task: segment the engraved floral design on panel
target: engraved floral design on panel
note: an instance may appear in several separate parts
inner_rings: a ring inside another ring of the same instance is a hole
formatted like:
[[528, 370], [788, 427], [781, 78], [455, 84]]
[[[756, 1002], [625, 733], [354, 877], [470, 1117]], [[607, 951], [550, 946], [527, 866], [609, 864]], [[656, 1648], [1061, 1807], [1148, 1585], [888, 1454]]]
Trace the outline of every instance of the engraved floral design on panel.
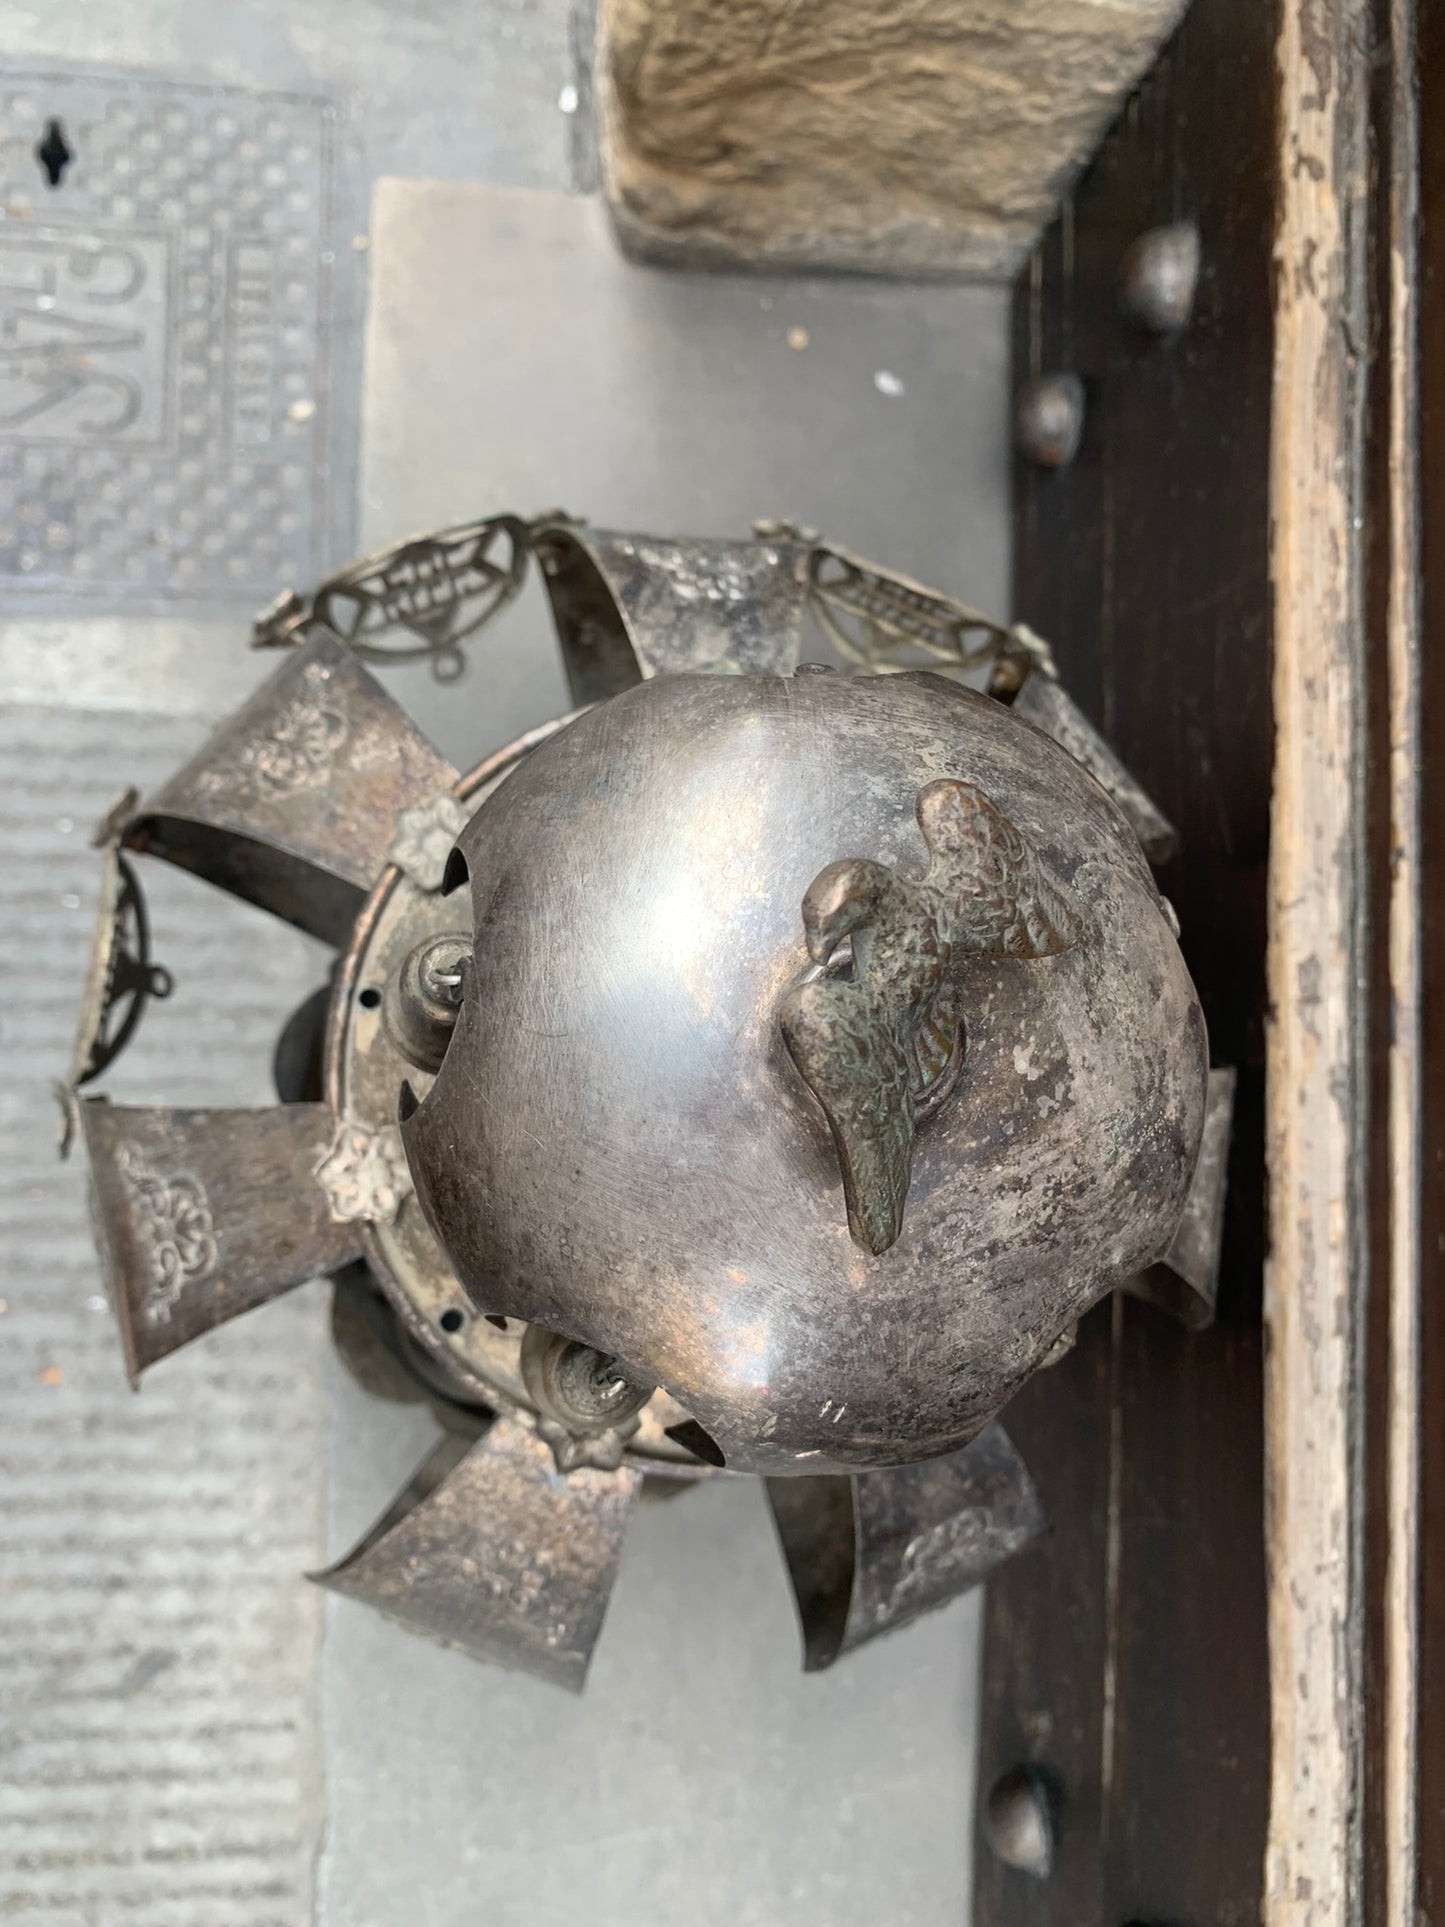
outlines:
[[116, 1166], [128, 1194], [132, 1229], [150, 1279], [140, 1302], [140, 1315], [151, 1326], [167, 1324], [186, 1286], [206, 1278], [216, 1265], [218, 1254], [213, 1217], [204, 1187], [193, 1173], [183, 1170], [167, 1176], [154, 1169], [136, 1145], [123, 1145], [116, 1154]]
[[337, 756], [351, 733], [345, 713], [325, 701], [332, 675], [324, 664], [310, 663], [274, 711], [253, 723], [254, 734], [233, 748], [224, 733], [214, 745], [209, 764], [193, 778], [198, 793], [225, 799], [251, 790], [264, 799], [282, 799], [302, 790], [323, 787], [331, 780]]
[[470, 816], [466, 807], [450, 794], [443, 792], [418, 805], [399, 812], [388, 856], [422, 891], [435, 892], [441, 888], [448, 858]]
[[267, 737], [246, 745], [241, 761], [252, 773], [261, 791], [283, 796], [301, 789], [319, 787], [328, 780], [336, 753], [348, 734], [345, 718], [337, 711], [300, 697], [277, 716]]

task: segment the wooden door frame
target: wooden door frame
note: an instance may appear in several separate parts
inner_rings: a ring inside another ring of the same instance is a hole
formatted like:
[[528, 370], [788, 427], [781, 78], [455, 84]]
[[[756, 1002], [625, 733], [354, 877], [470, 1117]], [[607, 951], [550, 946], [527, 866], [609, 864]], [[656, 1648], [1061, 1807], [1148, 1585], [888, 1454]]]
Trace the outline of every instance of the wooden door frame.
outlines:
[[1271, 1246], [1265, 1272], [1267, 1529], [1270, 1576], [1272, 1779], [1264, 1909], [1268, 1923], [1384, 1921], [1414, 1927], [1421, 1892], [1420, 1747], [1422, 1313], [1427, 1272], [1439, 1286], [1440, 1254], [1422, 1248], [1423, 1103], [1421, 478], [1417, 429], [1420, 356], [1418, 57], [1414, 0], [1283, 0], [1279, 39], [1279, 170], [1271, 475], [1275, 752], [1271, 835], [1268, 1108]]
[[[1445, 971], [1445, 788], [1427, 760], [1426, 717], [1445, 714], [1445, 572], [1420, 537], [1445, 517], [1445, 146], [1419, 137], [1445, 110], [1445, 0], [1198, 0], [1019, 281], [1015, 307], [1016, 379], [1060, 371], [1082, 376], [1089, 409], [1079, 458], [1064, 472], [1015, 471], [1016, 613], [1053, 640], [1069, 684], [1181, 828], [1185, 853], [1167, 876], [1219, 1054], [1242, 1072], [1219, 1329], [1183, 1344], [1136, 1306], [1105, 1308], [1084, 1326], [1075, 1356], [1019, 1396], [1009, 1420], [1053, 1514], [1053, 1538], [990, 1587], [980, 1798], [1008, 1765], [1036, 1766], [1056, 1790], [1057, 1853], [1047, 1882], [1001, 1867], [980, 1826], [976, 1912], [992, 1926], [1087, 1919], [1412, 1926], [1445, 1912], [1445, 1024], [1424, 993]], [[1197, 221], [1205, 263], [1197, 315], [1176, 341], [1125, 340], [1111, 276], [1142, 224]], [[1212, 763], [1218, 797], [1178, 767], [1183, 755]]]

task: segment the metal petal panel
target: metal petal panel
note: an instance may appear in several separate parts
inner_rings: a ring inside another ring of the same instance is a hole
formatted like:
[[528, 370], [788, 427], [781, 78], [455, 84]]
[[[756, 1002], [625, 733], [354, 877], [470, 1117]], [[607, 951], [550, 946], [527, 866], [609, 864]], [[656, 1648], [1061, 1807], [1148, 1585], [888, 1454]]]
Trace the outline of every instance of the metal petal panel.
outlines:
[[768, 1491], [802, 1620], [805, 1671], [822, 1669], [847, 1652], [972, 1589], [1039, 1534], [1045, 1519], [1026, 1467], [1001, 1427], [993, 1424], [961, 1452], [913, 1466], [841, 1477], [768, 1480]]
[[327, 1105], [307, 1104], [260, 1110], [183, 1110], [124, 1107], [89, 1098], [78, 1107], [90, 1161], [95, 1229], [132, 1382], [148, 1367], [198, 1336], [318, 1275], [335, 1270], [361, 1253], [361, 1225], [336, 1221], [314, 1173], [335, 1137], [335, 1118]]
[[1151, 864], [1164, 864], [1178, 851], [1178, 833], [1054, 676], [1036, 670], [1029, 675], [1011, 705], [1015, 714], [1034, 724], [1072, 755], [1110, 794], [1128, 820]]
[[452, 788], [459, 776], [345, 646], [322, 634], [294, 653], [125, 827], [125, 845], [162, 857], [332, 943], [342, 944], [384, 864], [398, 814]]
[[787, 674], [797, 662], [808, 595], [809, 547], [791, 540], [670, 540], [558, 525], [538, 533], [537, 545], [572, 692], [579, 705], [601, 700], [653, 675], [708, 670]]
[[1213, 1323], [1217, 1300], [1237, 1072], [1230, 1067], [1210, 1070], [1201, 1149], [1184, 1212], [1166, 1256], [1143, 1274], [1132, 1288], [1133, 1294], [1153, 1301], [1191, 1330], [1203, 1330]]
[[559, 1477], [550, 1448], [527, 1426], [500, 1418], [470, 1450], [458, 1438], [445, 1438], [369, 1536], [334, 1568], [315, 1576], [327, 1588], [370, 1605], [420, 1632], [481, 1659], [529, 1673], [572, 1691], [581, 1691], [618, 1568], [626, 1523], [641, 1486], [641, 1474], [627, 1466], [610, 1472], [584, 1468]]

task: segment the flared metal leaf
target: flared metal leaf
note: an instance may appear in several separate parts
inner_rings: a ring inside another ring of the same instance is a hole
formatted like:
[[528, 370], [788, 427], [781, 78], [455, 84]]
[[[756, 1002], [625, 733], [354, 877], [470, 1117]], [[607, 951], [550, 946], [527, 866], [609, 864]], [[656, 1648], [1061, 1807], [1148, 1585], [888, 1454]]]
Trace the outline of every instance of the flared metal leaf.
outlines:
[[1210, 1070], [1204, 1124], [1199, 1157], [1181, 1221], [1165, 1257], [1133, 1281], [1129, 1291], [1160, 1306], [1190, 1330], [1203, 1330], [1215, 1320], [1237, 1073], [1231, 1067]]
[[1110, 794], [1134, 830], [1151, 864], [1165, 864], [1178, 850], [1177, 831], [1054, 676], [1036, 669], [1028, 676], [1012, 704], [1013, 712], [1041, 729], [1069, 753]]
[[451, 1435], [442, 1441], [377, 1525], [345, 1559], [314, 1578], [330, 1590], [372, 1606], [410, 1628], [492, 1663], [526, 1672], [573, 1691], [581, 1691], [618, 1569], [626, 1524], [641, 1485], [640, 1473], [626, 1465], [613, 1472], [584, 1468], [559, 1477], [551, 1448], [522, 1423], [502, 1418], [473, 1446]]
[[800, 541], [666, 540], [560, 524], [541, 529], [535, 538], [573, 696], [579, 704], [601, 701], [653, 675], [705, 670], [787, 674], [797, 662], [808, 595], [809, 547]]
[[325, 1104], [286, 1105], [256, 1110], [187, 1110], [122, 1107], [99, 1098], [80, 1101], [79, 1118], [90, 1161], [93, 1212], [99, 1248], [132, 1382], [154, 1362], [223, 1323], [361, 1255], [361, 1221], [339, 1219], [315, 1172], [335, 1146], [336, 1118]]
[[820, 1670], [848, 1651], [970, 1590], [1040, 1533], [1044, 1522], [1037, 1495], [1021, 1458], [1000, 1426], [992, 1425], [961, 1452], [913, 1466], [851, 1475], [768, 1480], [768, 1492], [803, 1625], [805, 1671]]
[[400, 812], [429, 805], [455, 785], [458, 774], [347, 649], [323, 633], [286, 657], [277, 671], [124, 826], [125, 846], [160, 856], [328, 941], [341, 945], [388, 857]]

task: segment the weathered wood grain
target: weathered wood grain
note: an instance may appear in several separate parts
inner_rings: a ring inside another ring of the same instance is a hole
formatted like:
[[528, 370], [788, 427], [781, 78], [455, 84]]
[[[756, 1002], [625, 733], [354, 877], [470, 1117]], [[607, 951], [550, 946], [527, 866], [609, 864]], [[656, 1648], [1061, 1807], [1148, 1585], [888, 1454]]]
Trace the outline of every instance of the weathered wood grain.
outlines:
[[1365, 9], [1351, 0], [1282, 0], [1277, 58], [1280, 153], [1270, 498], [1276, 739], [1271, 836], [1267, 1120], [1271, 1245], [1265, 1272], [1267, 1505], [1273, 1783], [1264, 1910], [1266, 1922], [1316, 1927], [1360, 1918], [1363, 1879], [1364, 1599], [1363, 1471], [1368, 1267], [1368, 1129], [1365, 569], [1361, 531], [1365, 493], [1369, 88]]
[[1386, 744], [1388, 792], [1387, 915], [1388, 1028], [1387, 1032], [1388, 1314], [1385, 1465], [1386, 1527], [1381, 1618], [1384, 1634], [1381, 1872], [1386, 1919], [1403, 1927], [1415, 1923], [1419, 1872], [1419, 1674], [1421, 1653], [1422, 1169], [1426, 1145], [1423, 1130], [1422, 790], [1426, 755], [1421, 682], [1422, 603], [1419, 414], [1419, 305], [1420, 131], [1414, 0], [1390, 0], [1388, 22], [1391, 57], [1383, 107], [1388, 120], [1383, 224], [1384, 378]]
[[1426, 1922], [1445, 1918], [1445, 1003], [1437, 988], [1445, 979], [1445, 785], [1440, 756], [1440, 719], [1445, 716], [1445, 565], [1435, 531], [1445, 526], [1445, 143], [1438, 136], [1445, 105], [1445, 3], [1423, 0], [1418, 10], [1419, 209], [1417, 279], [1417, 344], [1421, 566], [1421, 606], [1418, 659], [1418, 991], [1420, 1216], [1418, 1238], [1418, 1426], [1413, 1465], [1417, 1478], [1415, 1583], [1400, 1571], [1401, 1590], [1415, 1599], [1415, 1801], [1414, 1822], [1418, 1917]]
[[[1048, 1456], [1067, 1438], [1074, 1452], [1054, 1541], [992, 1588], [984, 1780], [1008, 1747], [1053, 1748], [1074, 1840], [1045, 1887], [981, 1866], [980, 1902], [993, 1920], [1264, 1919], [1269, 1927], [1414, 1927], [1445, 1909], [1445, 1262], [1445, 1017], [1426, 989], [1445, 967], [1445, 806], [1427, 724], [1445, 705], [1445, 595], [1425, 536], [1445, 509], [1445, 151], [1419, 134], [1445, 90], [1445, 0], [1283, 0], [1265, 10], [1201, 0], [1037, 259], [1018, 308], [1019, 372], [1074, 371], [1087, 382], [1090, 417], [1077, 463], [1054, 477], [1023, 471], [1017, 497], [1019, 613], [1053, 641], [1067, 680], [1180, 828], [1184, 857], [1167, 876], [1219, 1054], [1244, 1070], [1221, 1333], [1171, 1344], [1123, 1312], [1085, 1329], [1071, 1375], [1040, 1386], [1009, 1426], [1052, 1508]], [[1198, 221], [1206, 262], [1198, 312], [1178, 343], [1153, 349], [1167, 387], [1127, 360], [1103, 294], [1108, 260], [1147, 218], [1164, 178], [1170, 218]], [[1267, 1347], [1250, 1316], [1264, 1233], [1254, 1130], [1265, 1002], [1269, 1010]], [[1070, 1725], [1020, 1721], [1016, 1709], [1050, 1697], [1044, 1655], [1069, 1676]], [[1268, 1555], [1269, 1664], [1247, 1573]], [[1268, 998], [1259, 972], [1266, 891], [1240, 855], [1268, 853]], [[1056, 1596], [1099, 1584], [1103, 1615], [1061, 1611]], [[1195, 773], [1223, 776], [1224, 838]], [[1269, 1734], [1237, 1717], [1249, 1694], [1265, 1696]], [[1249, 91], [1247, 53], [1264, 64], [1272, 99]], [[1105, 1386], [1106, 1415], [1079, 1412]]]

